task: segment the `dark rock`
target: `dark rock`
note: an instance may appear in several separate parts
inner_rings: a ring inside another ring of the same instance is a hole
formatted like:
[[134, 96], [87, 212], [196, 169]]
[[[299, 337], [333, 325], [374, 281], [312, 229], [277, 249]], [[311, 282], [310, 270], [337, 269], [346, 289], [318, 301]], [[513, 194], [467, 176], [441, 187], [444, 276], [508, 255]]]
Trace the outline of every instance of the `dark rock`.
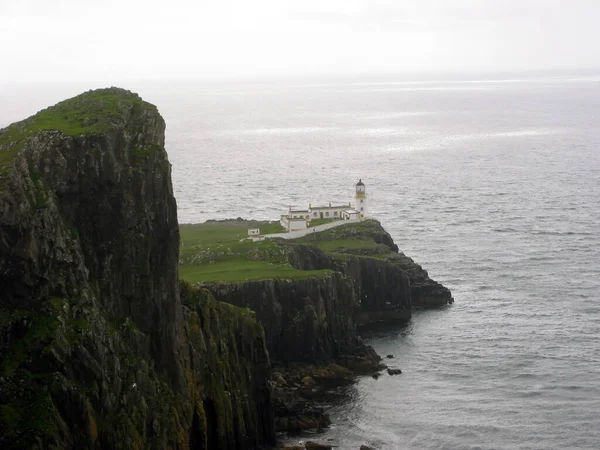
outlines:
[[332, 273], [325, 276], [293, 280], [275, 279], [234, 283], [208, 283], [204, 286], [213, 293], [216, 299], [254, 310], [257, 318], [264, 328], [269, 352], [273, 360], [283, 363], [298, 362], [331, 362], [344, 351], [363, 346], [358, 339], [356, 325], [359, 303], [353, 282], [339, 273]]
[[390, 354], [386, 355], [386, 358], [391, 359], [395, 358], [394, 357], [394, 355]]
[[361, 445], [360, 450], [376, 450], [375, 448], [367, 445]]
[[0, 374], [0, 423], [2, 448], [254, 448], [274, 443], [269, 361], [262, 329], [251, 315], [230, 305], [217, 302], [208, 293], [182, 284], [181, 295], [177, 275], [179, 244], [177, 210], [171, 183], [170, 166], [164, 147], [165, 123], [156, 108], [129, 91], [113, 88], [91, 91], [47, 109], [0, 132]]
[[434, 308], [454, 303], [450, 290], [429, 277], [428, 272], [425, 270], [411, 258], [401, 252], [386, 259], [391, 264], [406, 272], [410, 280], [410, 287], [412, 306], [415, 308]]
[[292, 432], [296, 433], [301, 431], [312, 430], [319, 431], [328, 427], [331, 423], [329, 416], [325, 414], [323, 408], [315, 406], [312, 403], [299, 401], [296, 397], [293, 401], [292, 406], [288, 405], [284, 407], [276, 405], [277, 411], [277, 415], [275, 419], [275, 430], [279, 432]]
[[387, 371], [389, 375], [393, 375], [402, 374], [402, 370], [400, 369], [394, 369], [388, 368]]
[[385, 365], [381, 363], [381, 357], [369, 346], [365, 346], [361, 347], [358, 347], [354, 349], [352, 354], [346, 355], [341, 355], [338, 359], [339, 363], [346, 367], [356, 374], [366, 374], [383, 369]]
[[374, 378], [376, 381], [380, 376], [381, 374], [377, 372], [375, 373], [374, 373], [371, 375], [373, 379]]
[[[331, 269], [342, 273], [347, 277], [354, 281], [355, 296], [361, 301], [356, 322], [357, 326], [380, 322], [405, 322], [410, 319], [411, 315], [410, 281], [406, 273], [388, 262], [379, 259], [345, 255], [343, 259], [332, 258], [316, 247], [302, 244], [290, 246], [289, 262], [297, 269], [306, 270]], [[368, 221], [370, 232], [378, 236], [382, 233], [389, 236], [376, 221]], [[342, 231], [341, 237], [345, 237], [343, 230], [350, 232], [354, 228], [342, 226], [336, 229]], [[384, 251], [394, 256], [392, 248], [382, 245]]]

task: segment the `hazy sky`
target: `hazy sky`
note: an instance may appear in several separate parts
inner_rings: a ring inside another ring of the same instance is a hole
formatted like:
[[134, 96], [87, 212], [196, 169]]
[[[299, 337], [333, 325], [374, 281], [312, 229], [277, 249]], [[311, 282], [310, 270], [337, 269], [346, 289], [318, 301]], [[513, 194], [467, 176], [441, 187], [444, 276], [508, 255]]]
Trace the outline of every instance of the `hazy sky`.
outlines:
[[0, 82], [50, 80], [100, 81], [208, 76], [297, 73], [432, 72], [505, 71], [536, 69], [600, 68], [600, 0], [239, 0], [0, 0]]

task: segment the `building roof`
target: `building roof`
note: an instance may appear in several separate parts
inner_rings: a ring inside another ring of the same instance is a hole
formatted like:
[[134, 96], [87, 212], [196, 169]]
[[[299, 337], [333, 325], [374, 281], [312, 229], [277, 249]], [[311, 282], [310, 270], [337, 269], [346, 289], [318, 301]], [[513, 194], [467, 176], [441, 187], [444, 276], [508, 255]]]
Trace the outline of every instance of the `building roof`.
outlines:
[[359, 181], [356, 185], [357, 186], [364, 186], [364, 184], [360, 178]]
[[343, 210], [342, 212], [350, 214], [360, 214], [357, 210], [353, 209], [345, 209], [347, 210]]
[[290, 213], [309, 213], [309, 210], [290, 210]]

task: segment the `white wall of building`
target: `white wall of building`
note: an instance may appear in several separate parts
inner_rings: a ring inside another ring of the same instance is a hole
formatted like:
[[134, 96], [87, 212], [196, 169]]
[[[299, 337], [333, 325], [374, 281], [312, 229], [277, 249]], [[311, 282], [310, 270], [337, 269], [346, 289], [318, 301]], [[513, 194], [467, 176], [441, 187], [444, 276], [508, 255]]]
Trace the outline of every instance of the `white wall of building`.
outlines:
[[293, 231], [306, 229], [307, 227], [307, 223], [305, 219], [290, 219], [288, 222], [289, 226], [288, 230]]
[[[310, 212], [310, 216], [312, 220], [321, 219], [321, 218], [325, 219], [333, 219], [340, 218], [343, 210], [348, 207], [346, 206], [342, 207], [338, 207], [316, 208], [311, 208]], [[321, 217], [321, 212], [324, 215]]]

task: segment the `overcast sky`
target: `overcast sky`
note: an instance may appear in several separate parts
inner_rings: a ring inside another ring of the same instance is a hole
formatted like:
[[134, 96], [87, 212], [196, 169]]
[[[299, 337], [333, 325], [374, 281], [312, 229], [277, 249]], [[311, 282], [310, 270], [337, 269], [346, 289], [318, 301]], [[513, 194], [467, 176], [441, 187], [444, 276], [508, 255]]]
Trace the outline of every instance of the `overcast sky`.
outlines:
[[212, 77], [223, 75], [240, 75], [328, 73], [519, 71], [533, 69], [600, 69], [600, 0], [189, 0], [0, 0], [0, 82], [61, 80], [102, 81], [137, 79]]

